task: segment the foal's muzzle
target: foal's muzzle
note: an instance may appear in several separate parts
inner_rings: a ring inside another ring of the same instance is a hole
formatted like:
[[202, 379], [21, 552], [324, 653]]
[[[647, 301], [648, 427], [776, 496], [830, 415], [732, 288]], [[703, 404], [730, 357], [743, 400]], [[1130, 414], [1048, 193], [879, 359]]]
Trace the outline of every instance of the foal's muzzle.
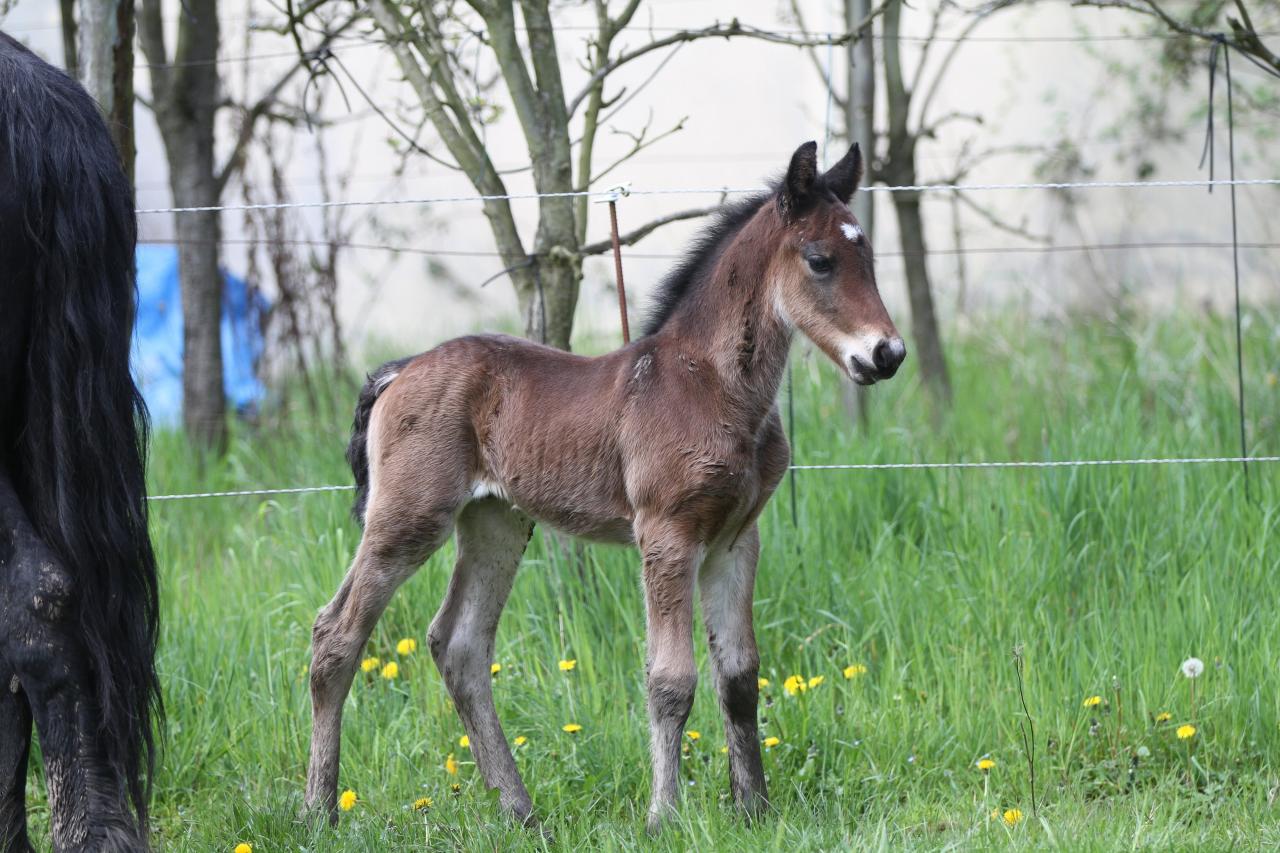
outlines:
[[849, 355], [848, 370], [854, 381], [862, 385], [870, 385], [882, 379], [887, 379], [893, 377], [906, 356], [906, 346], [900, 337], [879, 339], [869, 352], [869, 360], [866, 354], [856, 352]]

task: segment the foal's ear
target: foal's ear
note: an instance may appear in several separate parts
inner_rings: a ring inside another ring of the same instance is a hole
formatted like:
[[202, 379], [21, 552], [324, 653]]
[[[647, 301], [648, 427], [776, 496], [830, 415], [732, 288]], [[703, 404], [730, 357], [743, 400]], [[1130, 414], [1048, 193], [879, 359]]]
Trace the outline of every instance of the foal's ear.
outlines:
[[817, 143], [812, 140], [801, 145], [795, 152], [792, 157], [780, 191], [778, 202], [784, 219], [794, 215], [808, 198], [817, 178]]
[[842, 203], [848, 204], [863, 175], [863, 162], [859, 144], [855, 142], [843, 158], [828, 170], [824, 177], [824, 181], [829, 189], [833, 192]]

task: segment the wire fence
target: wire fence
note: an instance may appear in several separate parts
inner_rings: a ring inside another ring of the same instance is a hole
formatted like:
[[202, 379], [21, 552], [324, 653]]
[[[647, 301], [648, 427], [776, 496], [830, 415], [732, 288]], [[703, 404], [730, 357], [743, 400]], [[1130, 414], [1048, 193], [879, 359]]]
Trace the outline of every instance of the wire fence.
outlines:
[[[1280, 456], [1219, 456], [1215, 457], [1170, 457], [1070, 460], [1021, 460], [1001, 461], [814, 464], [790, 465], [788, 471], [881, 471], [904, 470], [1041, 469], [1148, 466], [1274, 463], [1280, 462]], [[354, 490], [354, 485], [346, 484], [252, 489], [149, 495], [150, 501], [171, 501], [212, 498], [269, 496], [291, 494], [345, 492]]]
[[[616, 190], [588, 190], [542, 193], [537, 192], [484, 195], [464, 195], [412, 198], [292, 202], [149, 208], [137, 209], [138, 214], [150, 214], [381, 206], [424, 205], [455, 203], [589, 197], [616, 198], [621, 195], [644, 196], [669, 195], [727, 195], [764, 193], [765, 187], [725, 187], [688, 187]], [[887, 185], [861, 187], [858, 192], [951, 192], [1053, 190], [1175, 188], [1203, 188], [1245, 186], [1280, 186], [1280, 178], [1255, 179], [1213, 179], [1098, 181], [1020, 183]]]
[[[874, 193], [958, 193], [1012, 191], [1068, 191], [1106, 189], [1154, 189], [1230, 187], [1232, 195], [1232, 242], [1136, 242], [941, 249], [917, 254], [965, 254], [1127, 250], [1139, 248], [1278, 248], [1278, 243], [1240, 243], [1236, 234], [1235, 190], [1237, 186], [1280, 186], [1280, 178], [1236, 179], [1233, 144], [1230, 178], [1214, 179], [1211, 166], [1209, 179], [1065, 181], [1049, 182], [889, 185], [863, 187], [859, 191]], [[793, 522], [795, 514], [795, 472], [966, 470], [1035, 470], [1232, 464], [1242, 466], [1248, 495], [1248, 465], [1280, 462], [1280, 455], [1248, 455], [1244, 443], [1244, 395], [1242, 369], [1240, 379], [1241, 455], [1231, 456], [1191, 456], [1095, 459], [798, 464], [789, 466]], [[328, 201], [307, 201], [177, 207], [142, 208], [136, 213], [145, 215], [295, 209], [315, 209], [504, 202], [558, 198], [606, 198], [615, 202], [625, 196], [711, 195], [721, 196], [764, 193], [765, 187], [700, 187], [634, 188], [629, 187], [558, 192], [520, 192], [496, 194]], [[345, 492], [355, 489], [351, 484], [323, 485], [150, 495], [150, 501], [167, 501]], [[1147, 41], [1183, 38], [1176, 34], [1059, 35], [1055, 36], [963, 36], [966, 41], [1032, 43], [1115, 41]], [[367, 244], [292, 240], [296, 243], [323, 245], [333, 248], [363, 248], [431, 255], [500, 256], [497, 252], [414, 248]], [[808, 38], [825, 38], [828, 88], [822, 149], [824, 162], [831, 133], [833, 40], [846, 33], [796, 31]], [[297, 57], [296, 52], [217, 58], [214, 63]], [[331, 45], [329, 51], [365, 47], [381, 42], [368, 39]], [[677, 254], [628, 252], [628, 257], [676, 258]], [[1237, 293], [1237, 332], [1239, 326], [1238, 263], [1236, 259]], [[652, 31], [678, 32], [681, 28], [646, 28]], [[881, 256], [908, 256], [908, 252], [883, 252]], [[933, 34], [927, 40], [947, 41], [950, 37]], [[556, 30], [595, 28], [556, 26]], [[1228, 103], [1230, 107], [1230, 78], [1228, 69]], [[790, 386], [788, 381], [788, 405], [790, 417]], [[1212, 139], [1212, 118], [1208, 138]]]

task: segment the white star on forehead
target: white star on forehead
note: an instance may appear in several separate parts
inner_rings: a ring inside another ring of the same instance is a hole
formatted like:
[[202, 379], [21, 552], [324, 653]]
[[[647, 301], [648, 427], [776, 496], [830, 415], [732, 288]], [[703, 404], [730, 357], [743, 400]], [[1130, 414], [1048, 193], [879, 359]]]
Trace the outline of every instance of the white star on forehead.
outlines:
[[856, 242], [863, 236], [863, 232], [859, 226], [851, 222], [841, 223], [840, 228], [845, 237], [852, 242]]

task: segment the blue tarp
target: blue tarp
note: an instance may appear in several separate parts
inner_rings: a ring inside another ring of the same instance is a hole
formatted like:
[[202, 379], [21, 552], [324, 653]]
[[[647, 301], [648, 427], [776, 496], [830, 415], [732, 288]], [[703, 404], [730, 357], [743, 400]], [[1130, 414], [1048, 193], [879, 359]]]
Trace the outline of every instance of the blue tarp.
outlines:
[[[139, 245], [136, 253], [139, 300], [133, 345], [133, 373], [149, 408], [153, 424], [157, 426], [176, 426], [181, 422], [182, 388], [183, 328], [179, 284], [177, 248], [172, 246]], [[225, 390], [229, 405], [237, 412], [251, 411], [265, 394], [265, 388], [258, 378], [256, 368], [263, 351], [262, 320], [269, 308], [269, 302], [259, 292], [252, 292], [245, 281], [223, 270], [224, 289], [221, 334]]]

